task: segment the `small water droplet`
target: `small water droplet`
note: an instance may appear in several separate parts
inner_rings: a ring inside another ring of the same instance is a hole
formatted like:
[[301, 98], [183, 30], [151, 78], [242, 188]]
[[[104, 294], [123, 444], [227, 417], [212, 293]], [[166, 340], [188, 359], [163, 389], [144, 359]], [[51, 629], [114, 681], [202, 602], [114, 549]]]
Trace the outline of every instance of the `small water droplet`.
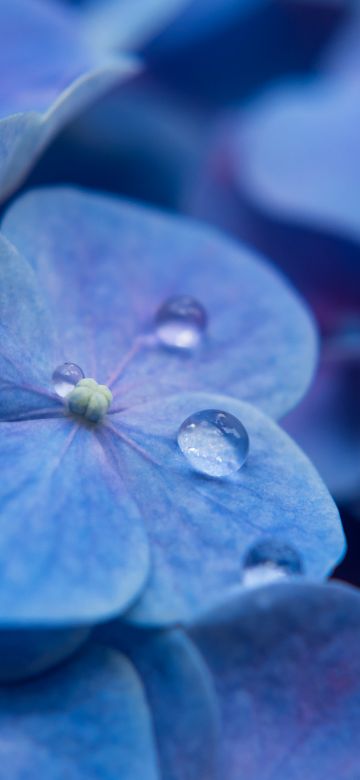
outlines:
[[178, 434], [178, 443], [181, 450], [195, 470], [212, 477], [224, 477], [236, 472], [241, 468], [247, 457], [249, 449], [249, 438], [246, 430], [242, 423], [234, 416], [228, 412], [217, 410], [204, 410], [196, 413], [187, 418], [180, 427]]
[[183, 295], [168, 299], [160, 308], [157, 313], [155, 319], [156, 334], [160, 342], [166, 346], [181, 349], [192, 349], [198, 345], [206, 328], [207, 322], [207, 315], [205, 310], [201, 304], [195, 299], [190, 296]]
[[247, 587], [255, 587], [282, 580], [290, 577], [302, 575], [303, 571], [302, 561], [298, 553], [292, 546], [285, 542], [273, 539], [265, 539], [256, 543], [250, 548], [245, 557], [243, 565], [243, 572], [242, 583]]
[[52, 378], [53, 387], [55, 392], [59, 397], [64, 398], [73, 390], [75, 385], [85, 376], [84, 373], [80, 367], [73, 363], [67, 362], [57, 367], [53, 373]]

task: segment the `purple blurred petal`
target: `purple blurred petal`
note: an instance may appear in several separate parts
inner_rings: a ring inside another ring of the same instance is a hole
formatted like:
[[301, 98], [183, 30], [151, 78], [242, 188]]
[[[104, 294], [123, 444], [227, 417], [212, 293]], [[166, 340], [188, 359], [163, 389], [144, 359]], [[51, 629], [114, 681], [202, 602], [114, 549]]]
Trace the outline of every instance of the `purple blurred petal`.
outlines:
[[131, 58], [109, 56], [109, 51], [101, 50], [84, 36], [84, 22], [81, 13], [56, 3], [45, 3], [40, 0], [2, 0], [0, 7], [0, 69], [7, 74], [0, 86], [0, 199], [6, 198], [23, 179], [47, 143], [64, 124], [112, 86], [128, 78], [139, 70], [139, 63]]
[[317, 585], [290, 583], [253, 590], [211, 616], [195, 630], [194, 634], [214, 676], [222, 712], [223, 775], [227, 780], [271, 778], [318, 780], [325, 777], [329, 780], [356, 780], [360, 771], [357, 731], [360, 713], [360, 596], [357, 590], [338, 584]]
[[360, 126], [360, 111], [357, 82], [324, 79], [309, 85], [290, 83], [271, 88], [240, 120], [232, 138], [233, 172], [239, 187], [256, 205], [271, 214], [359, 240], [360, 236], [359, 182], [360, 176], [358, 146]]

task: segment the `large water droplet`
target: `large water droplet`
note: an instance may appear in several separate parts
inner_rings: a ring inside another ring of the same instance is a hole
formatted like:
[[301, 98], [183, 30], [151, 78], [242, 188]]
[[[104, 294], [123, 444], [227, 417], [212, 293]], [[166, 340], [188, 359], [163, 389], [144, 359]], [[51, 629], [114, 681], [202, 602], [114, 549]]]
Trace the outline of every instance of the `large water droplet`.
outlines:
[[217, 410], [206, 410], [195, 413], [186, 419], [181, 426], [178, 433], [178, 445], [194, 469], [209, 476], [216, 477], [222, 477], [227, 476], [239, 470], [246, 460], [249, 449], [249, 438], [246, 430], [242, 423], [234, 416], [228, 412]]
[[64, 398], [71, 392], [79, 381], [85, 377], [84, 373], [80, 367], [73, 363], [67, 362], [57, 367], [53, 373], [52, 378], [53, 387], [55, 392], [59, 397]]
[[207, 323], [207, 315], [205, 310], [199, 302], [190, 296], [184, 295], [168, 299], [160, 308], [157, 313], [155, 319], [156, 334], [161, 343], [169, 347], [181, 349], [192, 349], [198, 345], [205, 330]]
[[298, 553], [292, 546], [285, 542], [273, 539], [264, 539], [254, 544], [249, 550], [245, 557], [243, 565], [243, 575], [242, 582], [247, 587], [256, 587], [295, 576], [300, 576], [303, 572], [303, 568], [302, 561]]

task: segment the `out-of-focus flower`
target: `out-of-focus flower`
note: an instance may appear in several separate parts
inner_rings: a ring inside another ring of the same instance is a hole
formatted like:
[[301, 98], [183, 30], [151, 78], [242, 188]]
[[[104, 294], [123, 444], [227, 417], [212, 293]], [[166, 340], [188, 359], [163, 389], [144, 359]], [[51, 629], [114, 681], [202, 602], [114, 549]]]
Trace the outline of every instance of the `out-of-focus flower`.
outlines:
[[172, 17], [186, 0], [146, 0], [142, 2], [121, 2], [116, 4], [116, 19], [112, 3], [101, 3], [105, 18], [98, 18], [97, 9], [71, 7], [59, 1], [44, 2], [40, 0], [2, 0], [0, 7], [0, 68], [3, 75], [0, 87], [0, 200], [10, 194], [23, 179], [41, 152], [58, 130], [102, 94], [139, 71], [141, 62], [120, 52], [134, 50], [144, 39]]
[[28, 183], [32, 188], [56, 182], [76, 182], [81, 186], [110, 191], [155, 204], [162, 207], [175, 209], [181, 201], [184, 187], [191, 174], [198, 166], [206, 138], [209, 121], [209, 112], [171, 90], [155, 79], [148, 69], [97, 102], [72, 123], [41, 158]]
[[35, 780], [45, 776], [52, 780], [96, 780], [215, 780], [219, 777], [236, 780], [242, 775], [252, 780], [274, 777], [318, 779], [320, 775], [333, 780], [356, 780], [360, 767], [356, 736], [360, 705], [360, 662], [357, 650], [360, 640], [360, 596], [357, 590], [338, 584], [318, 585], [288, 581], [264, 587], [251, 588], [192, 627], [188, 636], [178, 630], [161, 632], [136, 629], [117, 622], [99, 630], [81, 654], [46, 675], [20, 685], [0, 689], [0, 756], [3, 773], [14, 780]]
[[216, 707], [209, 672], [192, 642], [180, 633], [146, 634], [140, 638], [141, 646], [134, 646], [125, 629], [124, 636], [119, 632], [125, 653], [93, 643], [73, 659], [50, 673], [21, 685], [0, 688], [0, 756], [3, 775], [14, 780], [37, 780], [45, 777], [49, 780], [120, 780], [183, 780], [209, 780], [214, 777], [217, 742]]
[[[34, 173], [30, 186], [66, 181], [143, 199], [164, 206], [178, 209], [185, 182], [198, 167], [212, 125], [214, 110], [227, 101], [248, 95], [278, 74], [306, 68], [329, 34], [339, 10], [333, 3], [260, 0], [251, 3], [240, 0], [219, 3], [198, 0], [187, 3], [170, 24], [141, 51], [147, 67], [137, 78], [128, 80], [81, 114], [51, 148]], [[123, 35], [128, 35], [127, 28], [118, 21], [124, 13], [124, 3], [93, 1], [80, 4], [93, 15], [92, 40], [99, 37], [97, 30], [101, 29], [103, 37], [118, 38], [117, 51]], [[142, 18], [146, 21], [147, 15], [142, 11]]]
[[250, 780], [262, 780], [266, 777], [294, 780], [299, 777], [315, 780], [324, 776], [332, 780], [355, 780], [360, 771], [360, 760], [355, 732], [360, 710], [360, 660], [356, 651], [360, 638], [360, 596], [357, 590], [338, 584], [316, 585], [289, 582], [256, 589], [224, 607], [217, 615], [212, 615], [194, 632], [194, 636], [212, 672], [221, 710], [221, 758], [222, 776], [234, 780], [244, 776]]
[[[304, 402], [286, 422], [288, 429], [313, 459], [330, 488], [339, 500], [350, 500], [359, 493], [359, 401], [360, 309], [359, 295], [360, 275], [359, 143], [360, 117], [358, 95], [359, 73], [356, 55], [336, 41], [336, 47], [325, 57], [322, 74], [308, 83], [289, 82], [271, 88], [248, 107], [226, 121], [217, 136], [204, 168], [204, 176], [190, 198], [189, 211], [234, 232], [267, 253], [288, 275], [309, 301], [317, 316], [322, 332], [324, 344], [319, 379]], [[353, 38], [346, 30], [346, 41]]]
[[[132, 621], [152, 625], [184, 620], [211, 606], [240, 583], [243, 549], [264, 533], [286, 538], [300, 550], [308, 576], [322, 579], [343, 553], [343, 535], [335, 506], [310, 463], [281, 430], [247, 401], [274, 416], [283, 415], [300, 397], [309, 383], [316, 349], [312, 323], [298, 299], [277, 274], [247, 248], [237, 246], [208, 229], [117, 200], [64, 189], [28, 193], [10, 208], [3, 223], [1, 270], [1, 493], [2, 521], [0, 541], [0, 617], [6, 628], [83, 626], [122, 612], [147, 585], [131, 614]], [[76, 376], [64, 401], [64, 370], [53, 371], [66, 363], [73, 363]], [[72, 389], [79, 376], [91, 377], [111, 388], [113, 399], [105, 387], [86, 381]], [[247, 437], [237, 420], [244, 425], [251, 442], [246, 463]], [[211, 410], [222, 415], [220, 429]]]

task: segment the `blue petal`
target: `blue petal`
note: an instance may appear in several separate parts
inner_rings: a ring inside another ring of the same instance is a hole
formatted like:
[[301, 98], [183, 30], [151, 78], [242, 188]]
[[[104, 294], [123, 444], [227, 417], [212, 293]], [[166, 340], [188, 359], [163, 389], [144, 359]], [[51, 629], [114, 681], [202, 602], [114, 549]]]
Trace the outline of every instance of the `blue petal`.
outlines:
[[34, 272], [13, 246], [4, 237], [0, 235], [0, 305], [1, 309], [0, 330], [1, 339], [0, 358], [0, 419], [12, 418], [27, 414], [36, 413], [45, 408], [55, 413], [62, 409], [58, 400], [52, 396], [50, 387], [52, 371], [49, 366], [57, 366], [60, 361], [50, 316], [45, 306]]
[[0, 689], [0, 759], [3, 776], [15, 780], [87, 780], [145, 780], [159, 780], [151, 722], [140, 681], [131, 664], [121, 654], [102, 648], [91, 648], [84, 654], [53, 672], [25, 685]]
[[142, 680], [153, 718], [163, 780], [212, 780], [216, 777], [218, 726], [218, 711], [211, 679], [205, 664], [191, 641], [179, 631], [153, 632], [131, 628], [118, 621], [106, 625], [97, 632], [101, 641], [106, 641], [130, 658]]
[[[132, 621], [151, 625], [190, 619], [213, 605], [240, 586], [243, 558], [248, 547], [259, 537], [272, 535], [289, 541], [302, 556], [306, 572], [312, 578], [323, 578], [340, 558], [344, 550], [343, 532], [336, 507], [318, 475], [308, 460], [276, 425], [253, 407], [226, 397], [198, 393], [184, 394], [133, 407], [111, 417], [101, 431], [104, 448], [117, 446], [116, 458], [129, 490], [136, 500], [147, 528], [152, 552], [152, 565], [148, 586], [130, 614]], [[250, 452], [247, 462], [234, 477], [226, 479], [209, 479], [193, 471], [177, 446], [177, 431], [182, 422], [192, 413], [203, 409], [222, 409], [235, 415], [245, 426], [250, 436]]]
[[122, 478], [113, 468], [110, 457], [104, 453], [94, 430], [63, 416], [62, 419], [34, 420], [23, 422], [4, 422], [0, 424], [0, 454], [1, 472], [0, 495], [1, 517], [0, 554], [0, 620], [3, 626], [10, 626], [86, 624], [121, 612], [138, 593], [147, 574], [148, 562], [147, 544], [142, 524]]
[[129, 58], [113, 58], [106, 51], [96, 48], [85, 36], [82, 15], [58, 3], [45, 3], [38, 0], [2, 0], [0, 7], [0, 70], [7, 73], [0, 86], [0, 200], [11, 193], [22, 180], [43, 149], [56, 132], [77, 113], [114, 85], [127, 78], [139, 69], [139, 64]]
[[357, 79], [339, 80], [324, 77], [309, 85], [291, 82], [271, 88], [238, 122], [231, 141], [234, 175], [238, 185], [256, 205], [272, 215], [341, 235], [358, 241], [360, 237], [360, 219], [358, 203], [358, 185], [360, 174], [358, 143], [360, 120], [360, 108], [358, 98], [358, 83]]
[[343, 585], [279, 584], [270, 587], [253, 590], [209, 617], [194, 633], [214, 676], [222, 712], [223, 775], [227, 780], [273, 778], [317, 780], [321, 777], [330, 780], [355, 780], [360, 774], [360, 757], [358, 749], [358, 727], [360, 707], [360, 596], [356, 590]]
[[21, 198], [9, 210], [3, 225], [4, 233], [24, 255], [35, 269], [50, 306], [57, 331], [61, 334], [64, 358], [80, 365], [89, 376], [95, 373], [99, 381], [109, 380], [127, 353], [151, 326], [156, 309], [170, 296], [184, 293], [192, 295], [204, 305], [209, 315], [208, 334], [200, 348], [190, 355], [180, 355], [162, 348], [144, 348], [126, 367], [117, 386], [123, 403], [182, 389], [222, 390], [255, 403], [271, 414], [280, 415], [293, 406], [308, 385], [314, 366], [316, 343], [312, 322], [296, 296], [277, 273], [247, 247], [235, 245], [211, 230], [178, 218], [173, 218], [118, 200], [66, 189], [38, 190]]

